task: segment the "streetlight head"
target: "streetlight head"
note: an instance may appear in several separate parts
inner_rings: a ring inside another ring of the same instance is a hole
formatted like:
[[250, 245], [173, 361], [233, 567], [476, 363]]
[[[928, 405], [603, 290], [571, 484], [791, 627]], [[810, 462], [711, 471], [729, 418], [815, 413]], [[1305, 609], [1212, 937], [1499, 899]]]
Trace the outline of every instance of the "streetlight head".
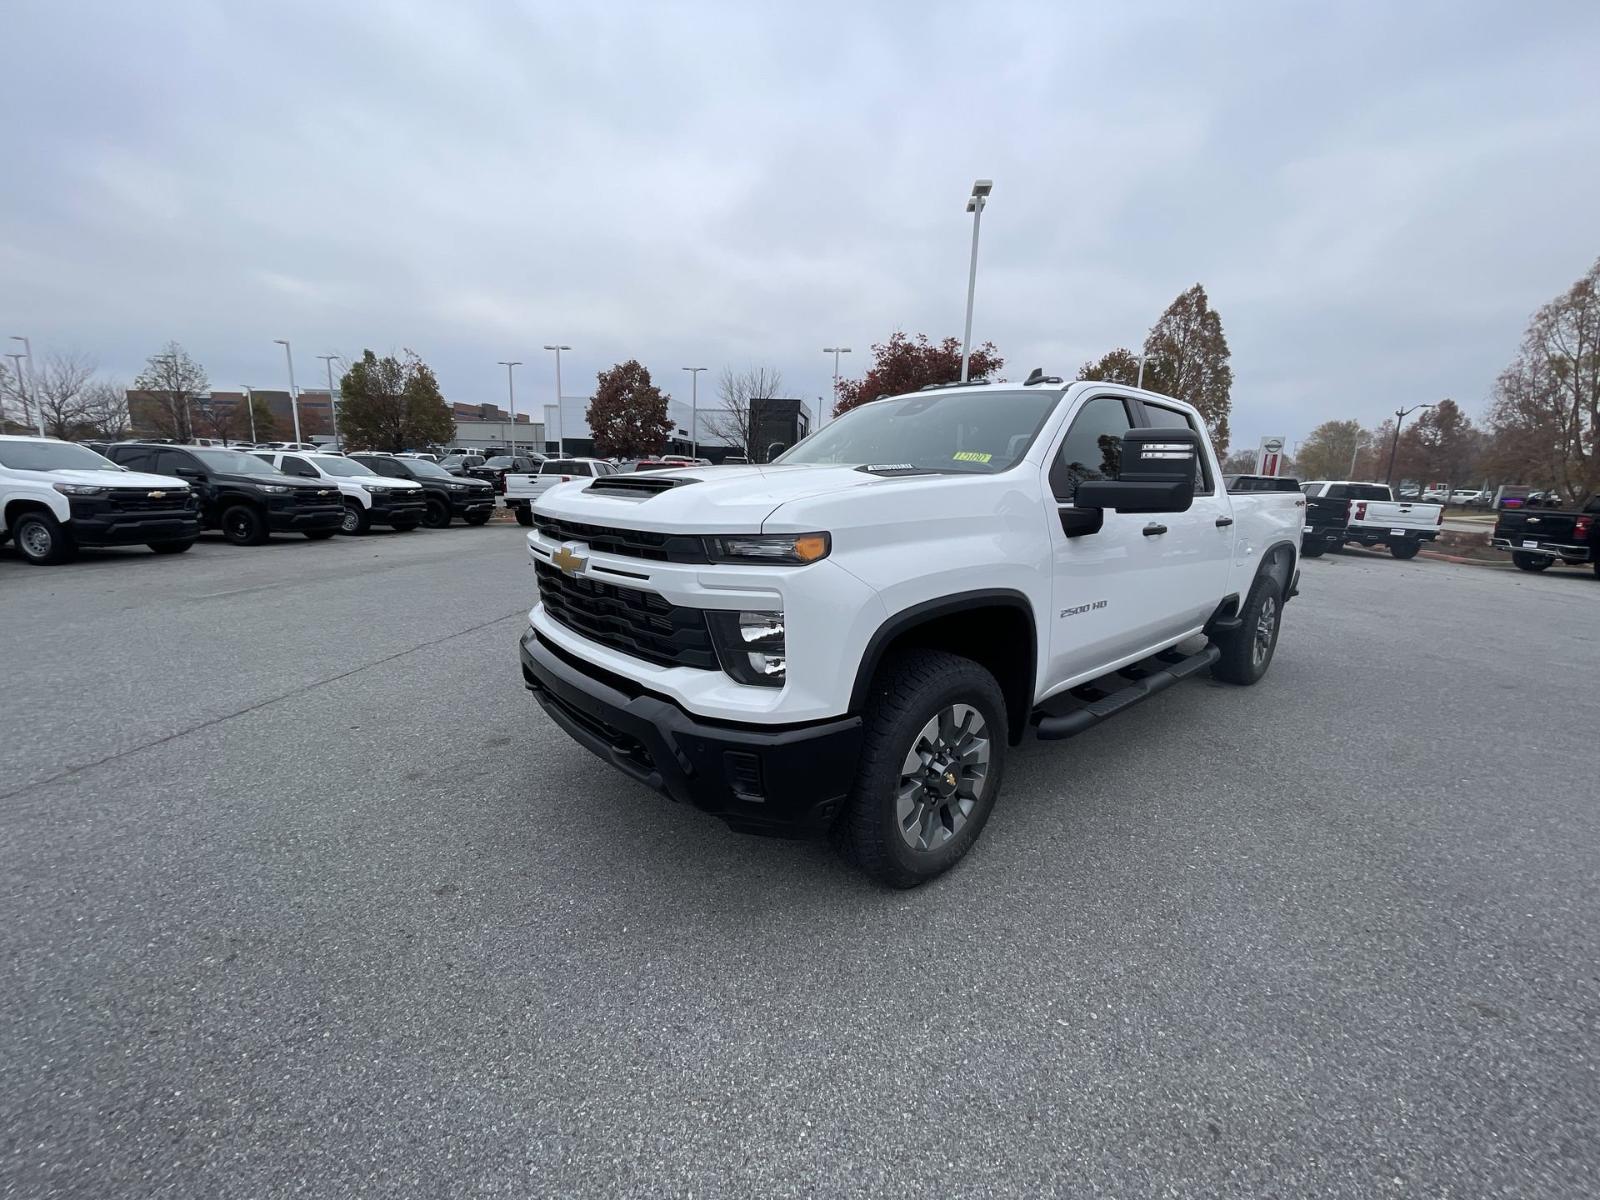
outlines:
[[572, 349], [567, 345], [546, 345], [542, 348], [552, 351], [564, 351]]
[[288, 341], [284, 339], [273, 339], [275, 344], [279, 344], [287, 346], [290, 345]]
[[967, 202], [965, 211], [969, 213], [974, 213], [977, 208], [977, 202], [976, 198], [970, 198]]
[[972, 197], [986, 197], [992, 192], [993, 184], [993, 180], [982, 179], [974, 181], [972, 192]]

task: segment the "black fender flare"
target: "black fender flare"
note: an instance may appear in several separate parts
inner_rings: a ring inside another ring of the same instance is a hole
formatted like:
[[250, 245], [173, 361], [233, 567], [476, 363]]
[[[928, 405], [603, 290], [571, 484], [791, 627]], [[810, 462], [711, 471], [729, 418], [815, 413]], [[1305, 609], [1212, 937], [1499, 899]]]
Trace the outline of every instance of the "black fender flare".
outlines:
[[1256, 579], [1266, 574], [1277, 584], [1284, 604], [1297, 594], [1299, 545], [1296, 541], [1286, 538], [1269, 545], [1263, 552], [1252, 585]]
[[1036, 683], [1038, 639], [1037, 621], [1032, 604], [1024, 593], [1015, 589], [977, 589], [940, 597], [909, 606], [889, 615], [871, 636], [858, 666], [850, 698], [849, 713], [858, 714], [865, 708], [871, 683], [889, 646], [899, 637], [919, 626], [941, 618], [977, 609], [999, 607], [1014, 609], [1019, 612], [1026, 624], [1028, 635], [1023, 703], [1017, 706], [1023, 711], [1007, 713], [1012, 742], [1019, 740], [1030, 718]]

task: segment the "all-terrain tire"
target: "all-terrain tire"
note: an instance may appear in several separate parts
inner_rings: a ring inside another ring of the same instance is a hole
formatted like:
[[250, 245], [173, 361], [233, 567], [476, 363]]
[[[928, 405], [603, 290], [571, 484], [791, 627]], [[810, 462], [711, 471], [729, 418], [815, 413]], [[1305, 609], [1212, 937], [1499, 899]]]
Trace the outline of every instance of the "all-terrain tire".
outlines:
[[1418, 555], [1421, 547], [1420, 542], [1408, 541], [1407, 542], [1393, 543], [1389, 546], [1390, 553], [1395, 559], [1404, 560], [1412, 559]]
[[1553, 565], [1554, 560], [1551, 556], [1518, 552], [1513, 552], [1512, 559], [1515, 566], [1521, 570], [1536, 573], [1546, 570]]
[[[959, 861], [978, 838], [1000, 792], [1007, 746], [1007, 713], [1004, 695], [992, 674], [974, 661], [941, 650], [913, 650], [893, 656], [881, 666], [870, 689], [856, 779], [832, 835], [843, 856], [887, 886], [910, 889], [938, 875]], [[953, 791], [942, 799], [934, 797], [931, 786], [947, 784]], [[918, 766], [907, 776], [906, 764], [915, 759]], [[931, 725], [937, 729], [933, 740], [924, 736]]]
[[1241, 686], [1253, 685], [1263, 677], [1271, 663], [1280, 629], [1283, 603], [1279, 586], [1268, 574], [1258, 575], [1239, 614], [1241, 625], [1236, 629], [1213, 638], [1223, 655], [1212, 667], [1213, 677]]
[[1326, 544], [1320, 541], [1307, 542], [1302, 546], [1301, 555], [1302, 558], [1316, 558], [1321, 556], [1325, 553], [1327, 548]]

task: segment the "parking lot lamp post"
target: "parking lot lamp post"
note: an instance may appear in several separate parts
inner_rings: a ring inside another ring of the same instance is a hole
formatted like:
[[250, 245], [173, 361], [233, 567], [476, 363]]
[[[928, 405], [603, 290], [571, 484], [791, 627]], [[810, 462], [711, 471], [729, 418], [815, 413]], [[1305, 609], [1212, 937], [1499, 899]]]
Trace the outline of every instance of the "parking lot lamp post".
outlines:
[[522, 365], [520, 360], [515, 361], [497, 360], [499, 365], [507, 367], [508, 395], [508, 406], [511, 430], [510, 437], [511, 452], [514, 456], [517, 452], [516, 431], [516, 416], [514, 392], [513, 370], [515, 366]]
[[1397, 409], [1395, 413], [1397, 419], [1391, 447], [1391, 455], [1385, 481], [1387, 485], [1392, 485], [1401, 424], [1405, 416], [1418, 409], [1435, 407], [1431, 402]]
[[683, 367], [682, 369], [690, 373], [692, 382], [691, 393], [691, 456], [697, 458], [698, 454], [697, 431], [697, 382], [699, 373], [705, 371], [706, 367]]
[[241, 385], [246, 402], [249, 421], [251, 439], [252, 445], [258, 441], [253, 408], [253, 394], [249, 385]]
[[974, 216], [962, 356], [961, 381], [968, 382], [969, 357], [981, 215], [993, 187], [992, 180], [975, 180], [966, 208]]
[[334, 389], [331, 364], [338, 356], [334, 354], [316, 356], [325, 362], [327, 370], [330, 416], [335, 449], [342, 449], [338, 426], [337, 409], [334, 398]]
[[279, 344], [285, 347], [288, 368], [290, 397], [293, 420], [295, 441], [299, 443], [302, 439], [297, 396], [293, 367], [291, 346], [288, 340], [280, 339], [274, 339], [275, 344]]
[[[29, 423], [30, 415], [28, 396], [22, 366], [24, 355], [20, 353], [10, 353], [5, 356], [10, 358], [14, 364], [17, 381], [16, 385], [23, 404], [23, 423], [24, 427]], [[41, 415], [41, 436], [43, 436], [42, 421], [42, 412]]]
[[[30, 391], [38, 401], [37, 381], [32, 355], [30, 338], [20, 335], [11, 335], [11, 340], [19, 341], [23, 344], [28, 368], [27, 387], [23, 387], [23, 377], [20, 366], [18, 372], [18, 389], [23, 401], [23, 425], [28, 423], [29, 411], [28, 396]], [[45, 436], [45, 420], [42, 401], [35, 404], [34, 413], [39, 436]]]
[[567, 345], [544, 345], [544, 349], [555, 352], [556, 394], [556, 409], [557, 425], [556, 450], [557, 455], [561, 455], [561, 434], [565, 432], [562, 428], [563, 421], [561, 404], [562, 400], [561, 387], [561, 353], [572, 348]]
[[1139, 366], [1136, 386], [1141, 389], [1143, 388], [1143, 380], [1147, 357], [1147, 353], [1141, 353], [1139, 360]]
[[[824, 354], [831, 353], [834, 357], [833, 382], [833, 394], [827, 407], [829, 411], [838, 401], [838, 388], [840, 372], [840, 354], [852, 352], [850, 347], [823, 347]], [[819, 412], [818, 428], [822, 427], [825, 416], [824, 412]]]

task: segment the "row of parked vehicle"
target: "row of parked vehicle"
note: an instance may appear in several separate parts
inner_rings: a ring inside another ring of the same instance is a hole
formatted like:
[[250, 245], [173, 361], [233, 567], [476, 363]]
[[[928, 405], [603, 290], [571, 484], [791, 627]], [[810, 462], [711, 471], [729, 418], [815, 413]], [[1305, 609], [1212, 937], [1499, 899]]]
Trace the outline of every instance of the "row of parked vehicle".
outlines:
[[461, 477], [426, 459], [369, 452], [344, 454], [298, 449], [240, 449], [158, 442], [121, 442], [102, 446], [104, 451], [51, 438], [4, 436], [0, 438], [0, 544], [10, 539], [27, 562], [50, 565], [71, 559], [80, 546], [145, 545], [158, 554], [179, 554], [190, 548], [203, 530], [216, 530], [236, 545], [258, 545], [275, 533], [297, 533], [313, 540], [366, 533], [375, 523], [405, 532], [421, 526], [444, 528], [458, 518], [473, 526], [489, 521], [496, 502], [492, 483]]

